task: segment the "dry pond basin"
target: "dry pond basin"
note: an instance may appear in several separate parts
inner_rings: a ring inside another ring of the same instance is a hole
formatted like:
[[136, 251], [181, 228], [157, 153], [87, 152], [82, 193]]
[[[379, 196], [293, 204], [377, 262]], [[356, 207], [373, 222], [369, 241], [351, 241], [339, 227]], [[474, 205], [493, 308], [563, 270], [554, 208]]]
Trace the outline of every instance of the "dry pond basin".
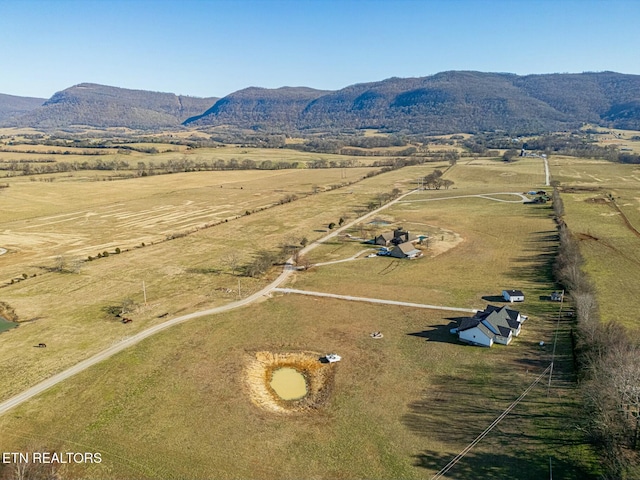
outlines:
[[297, 352], [277, 353], [266, 351], [261, 351], [250, 356], [247, 360], [245, 371], [245, 379], [251, 401], [257, 406], [268, 411], [280, 413], [309, 412], [316, 410], [326, 403], [331, 393], [336, 364], [321, 362], [322, 355], [314, 352]]

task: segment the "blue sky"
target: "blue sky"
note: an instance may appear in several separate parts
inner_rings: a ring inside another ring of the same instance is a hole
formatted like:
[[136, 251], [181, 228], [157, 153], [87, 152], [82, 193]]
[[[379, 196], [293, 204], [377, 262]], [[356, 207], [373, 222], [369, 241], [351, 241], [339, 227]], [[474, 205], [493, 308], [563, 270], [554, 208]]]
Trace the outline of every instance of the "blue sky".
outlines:
[[197, 96], [223, 96], [245, 87], [307, 86], [320, 89], [336, 90], [351, 84], [381, 80], [386, 78], [424, 76], [447, 70], [472, 70], [523, 74], [609, 70], [640, 75], [640, 0], [197, 0], [0, 0], [0, 93], [47, 98], [59, 90], [84, 82]]

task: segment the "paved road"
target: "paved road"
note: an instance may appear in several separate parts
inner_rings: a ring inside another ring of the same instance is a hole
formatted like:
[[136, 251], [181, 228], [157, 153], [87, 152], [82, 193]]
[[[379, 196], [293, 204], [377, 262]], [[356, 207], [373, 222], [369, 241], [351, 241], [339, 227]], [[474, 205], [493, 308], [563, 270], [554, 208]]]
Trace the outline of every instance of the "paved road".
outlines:
[[422, 304], [407, 302], [380, 299], [363, 297], [359, 297], [318, 292], [286, 288], [275, 288], [271, 291], [278, 292], [296, 294], [320, 297], [340, 299], [342, 300], [363, 302], [379, 304], [386, 304], [390, 305], [429, 309], [452, 311], [471, 313], [476, 313], [478, 309], [469, 309], [456, 307], [452, 307], [436, 305]]
[[[214, 308], [196, 312], [171, 319], [129, 337], [85, 360], [43, 381], [15, 396], [8, 399], [0, 404], [0, 415], [59, 383], [116, 354], [163, 330], [192, 319], [224, 312], [248, 305], [267, 295], [286, 280], [295, 270], [291, 257], [286, 263], [280, 275], [271, 283], [259, 291], [244, 299]], [[300, 251], [301, 256], [325, 242], [338, 235], [343, 231], [393, 205], [415, 191], [410, 191], [400, 196], [396, 199], [346, 224], [330, 233], [324, 237], [312, 243]]]

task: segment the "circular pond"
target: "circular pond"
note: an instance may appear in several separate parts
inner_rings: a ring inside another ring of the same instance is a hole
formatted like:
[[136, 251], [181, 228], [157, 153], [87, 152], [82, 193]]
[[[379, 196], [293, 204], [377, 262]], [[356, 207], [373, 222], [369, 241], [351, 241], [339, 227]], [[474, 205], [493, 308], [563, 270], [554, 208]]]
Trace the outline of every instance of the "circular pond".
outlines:
[[307, 389], [305, 377], [296, 369], [287, 367], [283, 367], [273, 371], [270, 386], [281, 399], [286, 400], [295, 400], [304, 397], [307, 393]]

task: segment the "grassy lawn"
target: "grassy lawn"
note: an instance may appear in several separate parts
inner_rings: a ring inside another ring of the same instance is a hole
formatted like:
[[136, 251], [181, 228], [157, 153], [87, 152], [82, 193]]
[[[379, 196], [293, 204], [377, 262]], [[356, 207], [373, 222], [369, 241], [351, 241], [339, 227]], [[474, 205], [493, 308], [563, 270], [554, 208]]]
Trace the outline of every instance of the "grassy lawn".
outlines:
[[[448, 332], [450, 317], [437, 312], [318, 299], [288, 296], [226, 314], [189, 323], [160, 334], [57, 387], [0, 419], [0, 448], [5, 452], [44, 445], [58, 451], [102, 451], [103, 464], [70, 472], [85, 478], [422, 478], [432, 475], [476, 436], [530, 384], [549, 362], [550, 349], [539, 349], [537, 341], [550, 335], [555, 322], [541, 319], [527, 323], [523, 334], [509, 347], [475, 348], [458, 344]], [[551, 457], [556, 478], [575, 479], [587, 478], [593, 453], [580, 445], [579, 431], [566, 427], [579, 422], [579, 410], [573, 399], [567, 332], [563, 324], [555, 379], [549, 397], [544, 381], [452, 472], [453, 478], [472, 479], [483, 473], [498, 478], [536, 479], [546, 475]], [[249, 401], [242, 369], [253, 353], [259, 350], [337, 352], [344, 358], [336, 367], [335, 383], [329, 403], [316, 412], [285, 417], [264, 412]], [[371, 340], [368, 333], [377, 330], [384, 332], [383, 340]]]
[[[395, 218], [395, 223], [418, 233], [428, 233], [431, 237], [423, 258], [411, 261], [380, 257], [313, 268], [295, 277], [295, 287], [299, 288], [340, 294], [346, 291], [353, 295], [468, 308], [483, 308], [488, 301], [482, 298], [500, 295], [501, 290], [514, 288], [523, 290], [527, 296], [527, 307], [532, 314], [546, 312], [551, 306], [538, 298], [550, 294], [554, 287], [549, 281], [550, 267], [556, 242], [550, 206], [514, 204], [492, 201], [480, 198], [466, 198], [427, 202], [414, 201], [421, 196], [417, 194], [385, 211], [385, 218]], [[325, 254], [325, 258], [315, 257], [316, 261], [329, 261], [341, 251], [340, 258], [345, 258], [364, 246], [360, 244], [347, 248], [348, 243], [336, 244], [314, 253]], [[443, 253], [438, 253], [451, 242], [460, 242]]]

